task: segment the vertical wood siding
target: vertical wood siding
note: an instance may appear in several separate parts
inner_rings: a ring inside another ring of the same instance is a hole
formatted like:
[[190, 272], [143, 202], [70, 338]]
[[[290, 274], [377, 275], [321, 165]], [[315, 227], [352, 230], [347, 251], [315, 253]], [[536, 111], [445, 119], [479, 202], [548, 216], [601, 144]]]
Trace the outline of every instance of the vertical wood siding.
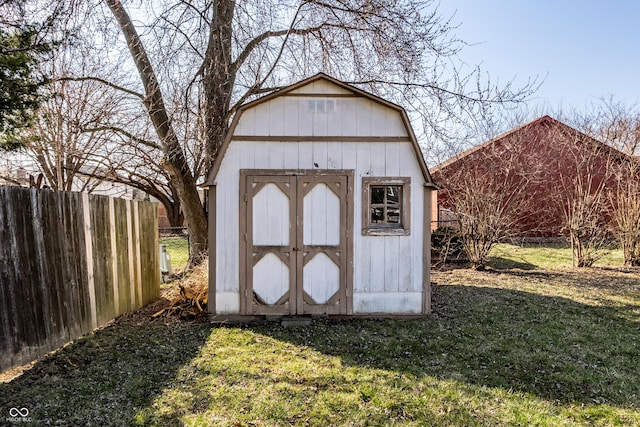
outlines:
[[[422, 187], [424, 180], [417, 162], [411, 161], [414, 156], [410, 142], [332, 142], [316, 141], [312, 142], [242, 141], [238, 140], [231, 144], [217, 177], [216, 196], [216, 208], [217, 216], [215, 280], [217, 289], [215, 310], [219, 314], [234, 314], [240, 311], [239, 277], [239, 208], [240, 202], [239, 169], [282, 169], [283, 165], [289, 169], [347, 169], [355, 171], [354, 190], [355, 213], [353, 270], [354, 274], [354, 313], [393, 313], [418, 314], [422, 312], [423, 281], [428, 278], [424, 277], [423, 262], [424, 216], [430, 213], [425, 213]], [[407, 176], [411, 178], [411, 234], [407, 236], [361, 236], [361, 204], [362, 178], [368, 176]], [[385, 163], [384, 157], [388, 156], [393, 161]], [[267, 232], [270, 227], [259, 227]]]
[[159, 297], [159, 263], [156, 206], [152, 204], [83, 194], [0, 186], [0, 371], [28, 362], [63, 344], [84, 334], [122, 314], [147, 304]]
[[407, 136], [407, 131], [398, 112], [387, 108], [365, 98], [336, 98], [334, 111], [321, 114], [315, 114], [309, 111], [307, 105], [309, 98], [301, 97], [288, 97], [284, 96], [266, 102], [243, 112], [242, 118], [235, 129], [234, 135], [239, 136], [253, 135], [258, 136], [340, 136], [373, 137]]

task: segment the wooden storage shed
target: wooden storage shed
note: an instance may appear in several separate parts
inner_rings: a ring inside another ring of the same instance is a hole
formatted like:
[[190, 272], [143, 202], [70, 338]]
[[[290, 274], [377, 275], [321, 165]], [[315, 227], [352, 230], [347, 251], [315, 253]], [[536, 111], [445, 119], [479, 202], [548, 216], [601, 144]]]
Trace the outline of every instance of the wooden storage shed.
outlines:
[[422, 315], [430, 312], [430, 245], [431, 193], [435, 188], [405, 111], [398, 106], [323, 74], [319, 74], [245, 105], [236, 114], [227, 139], [208, 179], [210, 244], [209, 311], [217, 317], [280, 315], [348, 315], [383, 316]]

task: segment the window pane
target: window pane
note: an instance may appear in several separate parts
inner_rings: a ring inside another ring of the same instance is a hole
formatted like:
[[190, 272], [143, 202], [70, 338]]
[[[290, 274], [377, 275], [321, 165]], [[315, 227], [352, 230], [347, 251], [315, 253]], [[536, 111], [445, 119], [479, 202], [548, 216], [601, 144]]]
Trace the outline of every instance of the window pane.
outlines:
[[384, 209], [382, 208], [371, 208], [371, 223], [384, 223]]
[[391, 187], [387, 187], [387, 204], [390, 206], [399, 206], [400, 192], [400, 187], [396, 186], [389, 186]]
[[384, 204], [385, 187], [371, 187], [370, 192], [371, 190], [371, 204]]
[[394, 224], [399, 224], [400, 222], [400, 209], [394, 208], [391, 208], [387, 209], [387, 223]]

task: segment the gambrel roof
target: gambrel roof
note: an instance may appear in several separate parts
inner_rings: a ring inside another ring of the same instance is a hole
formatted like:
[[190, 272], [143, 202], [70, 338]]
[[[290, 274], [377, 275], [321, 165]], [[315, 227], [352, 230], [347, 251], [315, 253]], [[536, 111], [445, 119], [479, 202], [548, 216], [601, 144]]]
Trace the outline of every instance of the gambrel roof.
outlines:
[[[215, 185], [216, 176], [223, 161], [229, 145], [234, 137], [237, 138], [236, 131], [241, 118], [246, 112], [278, 97], [285, 96], [317, 96], [318, 94], [302, 89], [319, 81], [325, 81], [337, 87], [343, 94], [330, 93], [322, 94], [327, 97], [349, 95], [365, 98], [375, 103], [396, 111], [399, 115], [406, 130], [407, 136], [403, 139], [410, 141], [417, 161], [424, 177], [427, 186], [435, 187], [429, 171], [412, 128], [406, 111], [400, 106], [323, 73], [319, 73], [311, 77], [289, 86], [280, 89], [240, 107], [235, 115], [227, 136], [208, 176], [206, 185]], [[316, 136], [298, 137], [297, 141], [310, 140], [317, 140], [330, 141], [334, 138], [349, 139], [344, 136], [328, 135], [324, 136]], [[372, 135], [367, 139], [373, 142], [382, 139]], [[282, 141], [297, 139], [292, 137], [282, 136]], [[364, 137], [357, 137], [358, 141], [366, 142]], [[391, 140], [388, 136], [385, 140]]]

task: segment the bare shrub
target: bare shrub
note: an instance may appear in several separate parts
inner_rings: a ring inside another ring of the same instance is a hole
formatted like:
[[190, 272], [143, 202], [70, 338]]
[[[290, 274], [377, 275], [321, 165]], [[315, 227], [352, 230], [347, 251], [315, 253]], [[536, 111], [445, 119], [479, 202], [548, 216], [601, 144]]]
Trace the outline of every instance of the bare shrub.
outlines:
[[640, 162], [636, 159], [635, 161], [631, 161], [626, 172], [618, 175], [618, 185], [617, 192], [612, 204], [613, 209], [612, 213], [614, 230], [624, 255], [624, 262], [625, 266], [640, 266]]
[[532, 196], [530, 183], [539, 179], [541, 170], [535, 157], [525, 155], [526, 146], [513, 139], [497, 144], [490, 144], [463, 160], [460, 166], [443, 177], [439, 183], [443, 188], [443, 192], [452, 210], [456, 213], [459, 225], [460, 238], [465, 253], [472, 267], [478, 270], [485, 269], [489, 259], [489, 254], [493, 246], [503, 240], [519, 233], [522, 219], [532, 212], [531, 205], [536, 198]]

